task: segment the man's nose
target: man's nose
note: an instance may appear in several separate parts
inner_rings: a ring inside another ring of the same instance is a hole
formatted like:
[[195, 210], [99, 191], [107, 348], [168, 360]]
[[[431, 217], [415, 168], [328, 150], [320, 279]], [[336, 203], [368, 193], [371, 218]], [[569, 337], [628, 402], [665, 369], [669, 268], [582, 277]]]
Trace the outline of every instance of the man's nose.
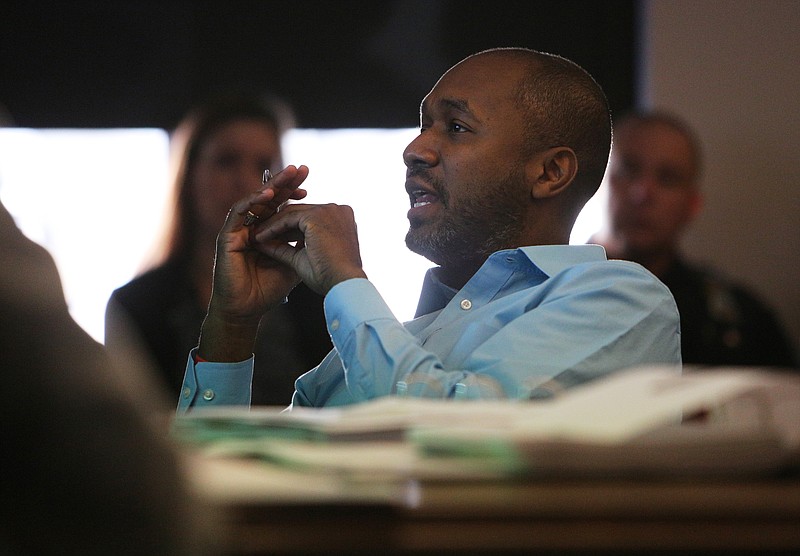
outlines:
[[654, 178], [645, 174], [636, 177], [632, 180], [628, 190], [628, 199], [635, 204], [644, 204], [651, 200], [656, 189], [657, 185]]
[[406, 167], [410, 169], [416, 167], [423, 166], [427, 167], [434, 166], [438, 160], [438, 152], [435, 147], [435, 143], [432, 131], [426, 131], [425, 133], [421, 133], [408, 144], [404, 150], [403, 155], [403, 159]]

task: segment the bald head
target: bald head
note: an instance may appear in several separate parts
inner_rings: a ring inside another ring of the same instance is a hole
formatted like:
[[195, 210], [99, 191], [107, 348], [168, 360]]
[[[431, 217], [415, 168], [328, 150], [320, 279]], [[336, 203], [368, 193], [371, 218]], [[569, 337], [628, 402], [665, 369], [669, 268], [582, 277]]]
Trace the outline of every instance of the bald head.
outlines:
[[575, 181], [584, 203], [597, 191], [606, 169], [611, 145], [611, 120], [609, 106], [604, 92], [590, 74], [572, 61], [556, 55], [520, 48], [503, 48], [483, 51], [473, 56], [491, 56], [521, 64], [524, 69], [515, 94], [518, 105], [527, 115], [525, 125], [527, 145], [531, 153], [556, 146], [565, 146], [571, 148], [577, 156], [579, 169]]
[[605, 246], [611, 256], [633, 260], [642, 264], [658, 276], [665, 271], [678, 252], [680, 237], [702, 209], [702, 197], [699, 190], [699, 176], [701, 165], [699, 146], [691, 129], [681, 120], [674, 116], [660, 112], [630, 113], [620, 119], [615, 126], [614, 145], [609, 166], [608, 185], [608, 220], [604, 229], [595, 239]]
[[688, 153], [687, 159], [692, 169], [692, 181], [698, 181], [702, 173], [703, 165], [702, 151], [699, 139], [689, 124], [680, 117], [665, 111], [653, 110], [655, 111], [632, 111], [625, 114], [616, 120], [614, 128], [617, 136], [630, 132], [636, 129], [659, 128], [669, 131], [680, 136]]

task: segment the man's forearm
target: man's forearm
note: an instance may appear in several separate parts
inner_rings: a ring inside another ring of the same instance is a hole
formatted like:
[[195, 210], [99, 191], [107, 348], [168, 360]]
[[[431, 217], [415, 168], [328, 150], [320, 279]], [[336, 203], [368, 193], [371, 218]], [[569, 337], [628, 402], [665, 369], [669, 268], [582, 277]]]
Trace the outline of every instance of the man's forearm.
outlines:
[[259, 323], [232, 323], [219, 318], [209, 313], [204, 320], [201, 330], [197, 355], [204, 360], [214, 362], [237, 362], [246, 360], [252, 356]]

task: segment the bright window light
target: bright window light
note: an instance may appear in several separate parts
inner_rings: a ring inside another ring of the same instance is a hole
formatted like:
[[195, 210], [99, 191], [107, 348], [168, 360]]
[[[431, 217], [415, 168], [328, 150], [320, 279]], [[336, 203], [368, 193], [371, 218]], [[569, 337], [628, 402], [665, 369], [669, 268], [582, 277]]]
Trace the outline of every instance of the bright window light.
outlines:
[[[103, 341], [104, 311], [110, 293], [139, 272], [161, 228], [168, 195], [168, 134], [160, 129], [68, 130], [0, 128], [0, 197], [24, 233], [51, 251], [59, 268], [71, 314], [97, 341]], [[305, 186], [310, 193], [305, 202], [350, 204], [356, 215], [365, 270], [399, 320], [408, 320], [413, 316], [423, 276], [432, 263], [406, 249], [404, 239], [407, 228], [408, 199], [404, 189], [405, 169], [402, 159], [403, 149], [418, 131], [414, 129], [381, 130], [377, 129], [329, 130], [296, 129], [289, 132], [284, 142], [285, 163], [310, 166], [310, 174]], [[579, 218], [570, 242], [582, 243], [598, 228], [602, 209], [600, 196], [592, 200]]]
[[604, 180], [601, 184], [597, 192], [587, 203], [579, 215], [572, 230], [570, 240], [570, 244], [583, 244], [587, 243], [593, 234], [602, 228], [605, 221], [606, 208], [608, 196], [606, 180]]
[[143, 259], [148, 253], [161, 222], [165, 203], [168, 155], [168, 135], [159, 129], [89, 130], [0, 129], [0, 198], [25, 234], [48, 249], [57, 263], [72, 317], [99, 342], [103, 339], [105, 305], [112, 290], [127, 281], [138, 271]]

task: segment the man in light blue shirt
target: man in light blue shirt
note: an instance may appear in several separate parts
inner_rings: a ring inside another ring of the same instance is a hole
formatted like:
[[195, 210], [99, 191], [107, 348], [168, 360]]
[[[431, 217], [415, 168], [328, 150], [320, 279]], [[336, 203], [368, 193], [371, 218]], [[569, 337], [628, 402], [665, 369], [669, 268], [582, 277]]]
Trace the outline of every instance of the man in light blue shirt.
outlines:
[[[443, 398], [539, 398], [627, 367], [644, 364], [680, 364], [679, 317], [669, 290], [638, 264], [607, 260], [601, 246], [568, 246], [569, 235], [578, 213], [600, 185], [608, 158], [611, 136], [609, 109], [601, 89], [583, 69], [562, 57], [516, 48], [485, 51], [464, 59], [446, 72], [422, 102], [420, 134], [405, 148], [406, 188], [410, 198], [408, 247], [439, 265], [427, 273], [416, 320], [403, 324], [397, 321], [362, 269], [353, 212], [348, 206], [293, 204], [278, 210], [286, 199], [302, 200], [308, 168], [289, 166], [256, 193], [234, 204], [218, 238], [214, 291], [197, 349], [189, 357], [179, 411], [210, 405], [249, 404], [253, 341], [261, 316], [282, 300], [299, 279], [325, 297], [326, 320], [335, 348], [318, 367], [298, 379], [292, 405], [320, 407], [356, 403], [391, 394]], [[348, 165], [357, 171], [357, 158]]]

